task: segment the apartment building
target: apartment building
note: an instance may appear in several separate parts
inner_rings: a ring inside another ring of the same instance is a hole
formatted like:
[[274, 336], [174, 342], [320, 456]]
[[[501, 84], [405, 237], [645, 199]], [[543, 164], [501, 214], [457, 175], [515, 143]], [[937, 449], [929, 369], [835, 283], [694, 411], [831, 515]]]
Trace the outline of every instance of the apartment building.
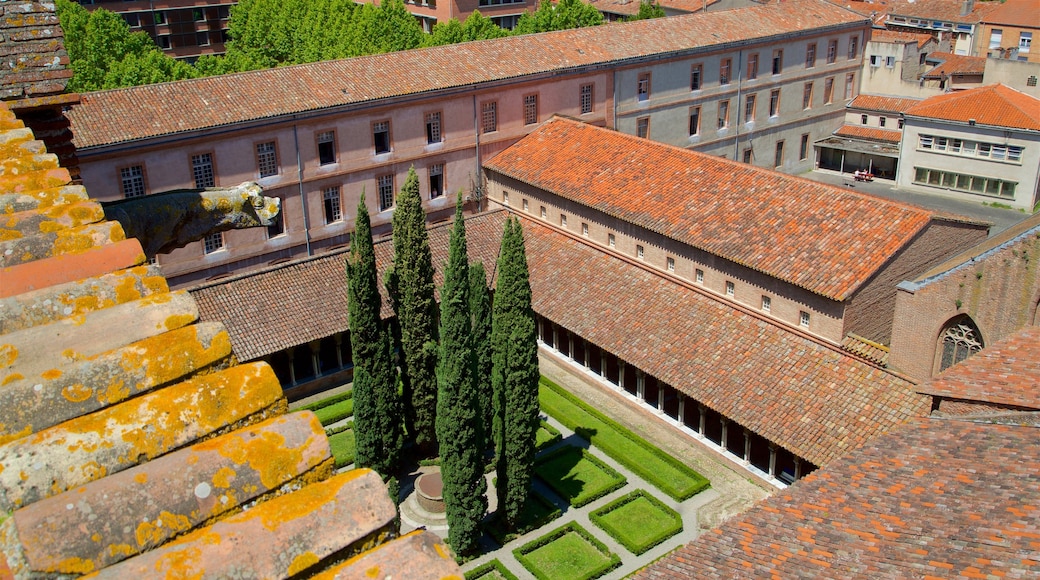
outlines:
[[815, 143], [818, 156], [816, 167], [848, 173], [855, 171], [866, 171], [879, 178], [894, 180], [898, 168], [899, 148], [904, 122], [902, 112], [919, 103], [916, 99], [860, 94], [848, 104], [843, 125], [830, 136]]
[[227, 40], [228, 21], [231, 7], [238, 3], [233, 0], [73, 0], [90, 10], [101, 8], [120, 14], [133, 30], [146, 32], [155, 42], [158, 47], [171, 56], [178, 58], [193, 59], [204, 54], [222, 54]]
[[845, 104], [855, 95], [869, 21], [823, 0], [798, 0], [771, 5], [500, 39], [87, 94], [70, 115], [85, 184], [109, 200], [183, 188], [227, 186], [254, 179], [282, 200], [283, 220], [274, 228], [221, 233], [157, 258], [174, 285], [183, 285], [284, 259], [314, 254], [349, 241], [354, 212], [363, 191], [378, 234], [388, 232], [395, 196], [411, 167], [418, 173], [427, 210], [434, 219], [451, 211], [453, 193], [461, 190], [478, 201], [483, 193], [482, 161], [515, 142], [554, 113], [667, 143], [792, 172], [812, 168], [811, 143], [840, 126]]
[[1040, 63], [1040, 50], [1031, 48], [1034, 36], [1040, 35], [1040, 0], [1006, 0], [981, 21], [981, 32], [978, 39], [978, 54], [982, 55], [1036, 63]]
[[892, 0], [885, 2], [873, 2], [869, 0], [853, 0], [849, 7], [863, 14], [869, 14], [880, 24], [890, 30], [914, 33], [928, 33], [943, 41], [949, 41], [953, 53], [958, 55], [979, 56], [978, 44], [984, 19], [999, 6], [1001, 2], [966, 0]]

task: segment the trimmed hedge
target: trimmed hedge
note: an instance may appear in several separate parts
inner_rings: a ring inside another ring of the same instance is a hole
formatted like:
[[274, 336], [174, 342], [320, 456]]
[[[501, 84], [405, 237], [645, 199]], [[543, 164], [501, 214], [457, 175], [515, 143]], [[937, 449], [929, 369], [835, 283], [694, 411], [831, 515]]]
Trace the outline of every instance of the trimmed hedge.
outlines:
[[338, 403], [345, 400], [352, 399], [352, 390], [348, 390], [344, 392], [325, 399], [320, 400], [297, 408], [296, 410], [310, 410], [312, 411]]
[[518, 580], [518, 578], [513, 574], [498, 560], [494, 559], [471, 570], [465, 573], [465, 580], [491, 580], [499, 578], [503, 580]]
[[505, 529], [502, 518], [497, 515], [484, 527], [488, 534], [497, 542], [503, 546], [510, 541], [529, 532], [544, 526], [562, 515], [562, 511], [546, 498], [532, 490], [529, 494], [527, 502], [520, 515], [520, 519], [516, 530], [510, 531]]
[[549, 447], [562, 440], [562, 434], [546, 421], [542, 420], [536, 434], [536, 452]]
[[335, 467], [338, 468], [354, 463], [356, 452], [356, 444], [354, 430], [348, 429], [328, 437], [331, 450], [335, 463]]
[[[635, 555], [640, 555], [683, 530], [683, 523], [680, 514], [644, 490], [638, 489], [590, 513], [590, 520]], [[649, 502], [650, 506], [642, 506], [635, 512], [630, 511], [636, 507], [631, 504], [638, 502]]]
[[330, 425], [353, 415], [353, 398], [337, 402], [333, 404], [316, 409], [314, 412], [323, 426]]
[[573, 507], [581, 507], [626, 485], [628, 479], [584, 449], [568, 445], [536, 460], [534, 470], [536, 475]]
[[334, 428], [329, 428], [325, 429], [326, 436], [330, 437], [334, 435], [342, 432], [348, 430], [353, 429], [353, 419], [345, 424]]
[[[519, 562], [539, 580], [589, 580], [599, 577], [621, 565], [621, 559], [576, 522], [571, 522], [514, 550], [513, 554]], [[599, 564], [578, 560], [582, 555], [574, 549], [583, 546], [562, 546], [561, 540], [572, 533], [582, 540], [605, 561]], [[556, 542], [562, 553], [547, 553], [544, 558], [531, 557], [534, 552], [551, 547]], [[543, 570], [538, 561], [543, 560], [543, 564], [561, 563], [561, 567]], [[582, 568], [573, 569], [582, 564], [588, 564]], [[567, 563], [571, 569], [566, 568]]]
[[605, 453], [677, 501], [683, 501], [709, 487], [709, 480], [661, 450], [647, 442], [623, 426], [599, 412], [543, 376], [540, 382], [539, 402], [542, 408], [556, 419], [579, 435], [586, 438]]

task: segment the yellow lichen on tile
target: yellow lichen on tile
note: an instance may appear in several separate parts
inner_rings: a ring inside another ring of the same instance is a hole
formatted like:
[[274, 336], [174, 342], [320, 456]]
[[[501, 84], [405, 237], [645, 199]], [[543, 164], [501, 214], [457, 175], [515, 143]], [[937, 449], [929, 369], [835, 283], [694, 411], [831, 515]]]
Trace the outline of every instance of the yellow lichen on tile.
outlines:
[[145, 549], [159, 545], [169, 537], [191, 528], [193, 524], [186, 516], [165, 511], [161, 511], [156, 522], [146, 521], [140, 523], [135, 530], [135, 535], [139, 548]]
[[234, 470], [229, 467], [225, 466], [219, 469], [214, 475], [212, 480], [215, 487], [225, 489], [230, 487], [234, 478], [237, 474]]
[[17, 359], [19, 354], [17, 349], [14, 345], [8, 344], [0, 344], [0, 367], [5, 367], [13, 365]]
[[286, 572], [291, 576], [297, 574], [318, 563], [320, 559], [317, 555], [309, 551], [295, 557]]
[[73, 384], [62, 389], [61, 394], [68, 401], [76, 403], [84, 401], [93, 394], [93, 389], [87, 387], [82, 384]]
[[73, 557], [60, 561], [56, 567], [57, 571], [72, 574], [86, 574], [94, 571], [96, 567], [95, 563], [90, 560], [77, 557]]

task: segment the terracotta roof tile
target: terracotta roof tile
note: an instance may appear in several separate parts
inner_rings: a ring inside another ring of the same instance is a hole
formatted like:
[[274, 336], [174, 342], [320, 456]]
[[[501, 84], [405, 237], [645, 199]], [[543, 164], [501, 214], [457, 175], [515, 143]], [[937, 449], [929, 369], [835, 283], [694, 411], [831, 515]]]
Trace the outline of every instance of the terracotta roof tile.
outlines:
[[913, 393], [911, 383], [852, 356], [797, 334], [596, 249], [536, 222], [523, 219], [535, 311], [674, 387], [738, 423], [818, 465], [826, 464], [905, 419], [928, 412], [928, 400]]
[[1029, 408], [1040, 409], [1040, 391], [1036, 388], [1040, 383], [1040, 326], [1028, 326], [1010, 337], [986, 348], [962, 362], [952, 367], [931, 382], [918, 389], [923, 394]]
[[982, 87], [931, 97], [904, 112], [909, 116], [956, 121], [966, 123], [974, 118], [977, 124], [1040, 131], [1040, 100], [1002, 84], [995, 84]]
[[864, 9], [890, 15], [913, 17], [929, 20], [937, 20], [958, 23], [976, 24], [984, 20], [986, 16], [995, 10], [1000, 4], [999, 2], [985, 1], [975, 1], [971, 11], [964, 15], [960, 14], [964, 5], [964, 0], [874, 0], [865, 2], [861, 1], [851, 2], [862, 10]]
[[[76, 146], [81, 149], [352, 104], [467, 86], [537, 74], [635, 60], [647, 55], [687, 52], [702, 47], [787, 35], [795, 30], [860, 23], [863, 18], [823, 0], [794, 0], [763, 6], [592, 27], [534, 35], [514, 37], [295, 66], [86, 94], [81, 104], [70, 113]], [[290, 86], [295, 90], [270, 90]]]
[[900, 113], [905, 111], [915, 105], [920, 103], [920, 99], [881, 96], [879, 95], [859, 94], [847, 106], [848, 109], [864, 110], [881, 112]]
[[842, 125], [834, 134], [841, 137], [846, 137], [895, 144], [899, 144], [902, 135], [900, 131], [857, 125]]
[[959, 55], [948, 53], [933, 52], [928, 55], [928, 61], [937, 61], [941, 63], [923, 74], [923, 78], [932, 79], [955, 75], [982, 75], [985, 69], [986, 57]]
[[1017, 27], [1040, 29], [1040, 0], [1006, 0], [984, 17], [981, 21], [987, 24], [1005, 25]]
[[996, 425], [954, 420], [919, 419], [879, 437], [770, 498], [638, 573], [638, 579], [719, 578], [1026, 578], [1040, 577], [1040, 561], [1036, 557], [1040, 525], [1037, 506], [1040, 501], [1040, 438], [1035, 427]]
[[913, 42], [917, 44], [919, 48], [922, 47], [934, 38], [932, 35], [925, 33], [914, 33], [884, 29], [875, 29], [871, 31], [871, 41], [876, 42], [898, 44], [903, 44]]
[[932, 214], [927, 210], [787, 175], [670, 146], [557, 117], [485, 163], [486, 168], [724, 258], [838, 301], [849, 297], [932, 220]]

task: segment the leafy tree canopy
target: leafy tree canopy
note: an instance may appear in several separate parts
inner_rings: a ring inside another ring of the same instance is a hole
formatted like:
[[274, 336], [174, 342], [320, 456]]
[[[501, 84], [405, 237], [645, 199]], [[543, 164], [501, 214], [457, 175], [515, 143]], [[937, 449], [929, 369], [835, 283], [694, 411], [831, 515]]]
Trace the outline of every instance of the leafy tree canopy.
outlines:
[[653, 0], [641, 0], [638, 13], [626, 19], [628, 21], [632, 21], [656, 18], [665, 17], [666, 15], [662, 7]]
[[541, 0], [539, 7], [535, 12], [522, 14], [513, 33], [518, 34], [525, 34], [545, 32], [599, 25], [603, 23], [603, 16], [596, 8], [579, 0], [561, 0], [555, 5], [549, 0]]

